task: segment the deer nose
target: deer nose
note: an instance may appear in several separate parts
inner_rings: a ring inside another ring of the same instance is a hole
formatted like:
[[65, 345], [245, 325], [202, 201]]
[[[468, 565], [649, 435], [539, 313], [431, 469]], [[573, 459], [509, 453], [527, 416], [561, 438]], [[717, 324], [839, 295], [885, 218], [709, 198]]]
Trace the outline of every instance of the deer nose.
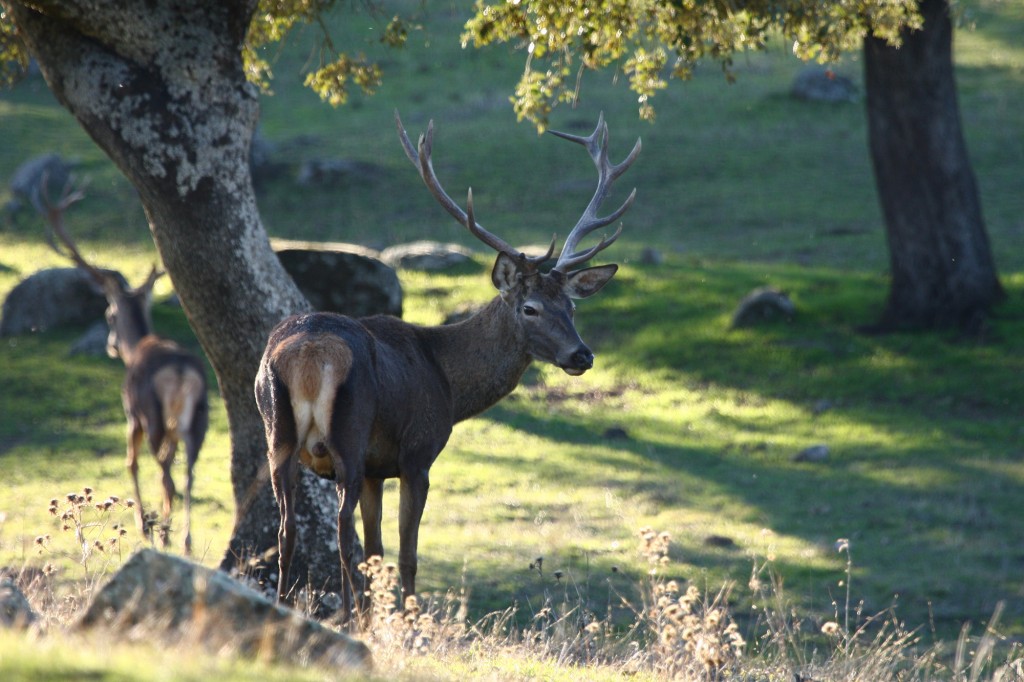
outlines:
[[588, 347], [582, 346], [573, 353], [570, 359], [571, 364], [573, 368], [584, 370], [590, 369], [593, 365], [594, 356]]

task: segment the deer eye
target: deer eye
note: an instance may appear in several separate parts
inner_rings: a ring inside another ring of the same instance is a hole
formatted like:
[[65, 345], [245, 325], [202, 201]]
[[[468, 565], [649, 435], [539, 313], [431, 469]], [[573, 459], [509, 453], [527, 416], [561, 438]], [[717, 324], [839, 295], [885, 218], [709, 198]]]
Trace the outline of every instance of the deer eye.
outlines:
[[534, 316], [538, 315], [537, 309], [531, 305], [526, 304], [528, 305], [524, 305], [522, 311], [524, 315], [529, 316]]

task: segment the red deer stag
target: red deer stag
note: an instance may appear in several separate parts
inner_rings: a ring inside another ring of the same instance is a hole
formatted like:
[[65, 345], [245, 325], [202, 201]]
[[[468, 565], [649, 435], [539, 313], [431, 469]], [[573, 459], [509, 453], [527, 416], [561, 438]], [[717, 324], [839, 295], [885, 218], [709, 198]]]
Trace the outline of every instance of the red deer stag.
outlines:
[[186, 454], [186, 476], [184, 494], [183, 548], [186, 555], [191, 554], [190, 513], [194, 467], [208, 427], [207, 385], [204, 366], [197, 357], [171, 341], [158, 337], [153, 333], [150, 312], [152, 287], [162, 274], [154, 266], [144, 284], [134, 289], [128, 288], [118, 274], [92, 266], [83, 258], [64, 226], [64, 214], [68, 207], [83, 197], [83, 192], [67, 185], [57, 205], [46, 202], [45, 215], [54, 233], [66, 249], [69, 258], [101, 287], [108, 302], [106, 316], [109, 327], [107, 354], [114, 358], [121, 357], [126, 368], [122, 391], [122, 401], [127, 419], [127, 467], [131, 477], [135, 496], [135, 519], [140, 531], [150, 537], [153, 529], [143, 510], [138, 481], [138, 457], [144, 434], [148, 438], [149, 446], [162, 468], [163, 504], [163, 523], [160, 536], [165, 545], [175, 487], [170, 473], [179, 440], [183, 441]]
[[533, 359], [551, 363], [573, 376], [591, 369], [594, 356], [575, 330], [573, 298], [585, 298], [599, 291], [616, 273], [616, 264], [573, 270], [614, 242], [622, 228], [589, 249], [577, 251], [580, 240], [593, 231], [618, 220], [632, 204], [635, 190], [615, 212], [602, 218], [596, 214], [612, 183], [633, 163], [641, 148], [639, 140], [623, 163], [610, 164], [607, 152], [607, 127], [602, 117], [591, 136], [554, 134], [585, 146], [598, 169], [598, 188], [549, 273], [539, 267], [551, 258], [555, 243], [540, 257], [527, 257], [475, 222], [471, 189], [465, 212], [444, 192], [431, 164], [433, 123], [414, 148], [396, 112], [396, 123], [405, 152], [436, 199], [462, 225], [499, 254], [490, 277], [499, 293], [487, 306], [467, 320], [449, 326], [419, 327], [386, 315], [357, 319], [331, 313], [303, 314], [286, 318], [271, 331], [255, 383], [256, 400], [265, 424], [270, 475], [280, 512], [278, 600], [286, 599], [291, 588], [289, 569], [296, 541], [293, 493], [300, 462], [322, 477], [335, 479], [339, 498], [338, 535], [342, 580], [342, 618], [352, 615], [351, 575], [355, 535], [352, 516], [359, 500], [366, 556], [383, 555], [381, 532], [383, 479], [400, 479], [399, 570], [404, 597], [415, 594], [418, 531], [429, 488], [429, 469], [449, 439], [453, 424], [482, 412], [512, 391]]

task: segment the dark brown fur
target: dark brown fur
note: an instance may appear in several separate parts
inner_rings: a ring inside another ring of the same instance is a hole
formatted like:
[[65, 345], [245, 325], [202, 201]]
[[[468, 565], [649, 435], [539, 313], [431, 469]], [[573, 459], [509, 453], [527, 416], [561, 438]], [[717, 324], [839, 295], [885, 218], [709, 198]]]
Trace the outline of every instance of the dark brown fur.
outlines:
[[[126, 465], [134, 488], [136, 525], [148, 536], [152, 531], [146, 519], [138, 481], [138, 465], [139, 453], [144, 435], [162, 470], [161, 482], [163, 490], [162, 519], [164, 529], [168, 527], [176, 488], [171, 472], [178, 444], [183, 442], [186, 456], [186, 477], [183, 495], [184, 516], [182, 547], [186, 555], [191, 553], [190, 517], [194, 467], [208, 427], [209, 413], [205, 368], [197, 357], [174, 343], [149, 333], [148, 320], [148, 292], [122, 291], [107, 297], [112, 301], [108, 315], [112, 327], [107, 350], [123, 359], [127, 370], [122, 388], [122, 400], [127, 420], [127, 450]], [[166, 536], [161, 532], [161, 540], [166, 543]]]
[[[399, 567], [404, 595], [415, 594], [416, 556], [419, 526], [429, 487], [429, 469], [449, 439], [453, 424], [485, 410], [513, 390], [533, 358], [551, 362], [579, 374], [590, 366], [592, 355], [580, 339], [573, 324], [571, 295], [591, 295], [613, 275], [616, 266], [589, 269], [567, 276], [526, 271], [502, 253], [495, 267], [495, 280], [503, 292], [478, 314], [454, 326], [419, 327], [388, 316], [354, 319], [331, 313], [315, 313], [287, 318], [271, 332], [256, 381], [256, 399], [266, 427], [271, 478], [281, 512], [278, 593], [283, 600], [291, 588], [289, 569], [296, 536], [292, 492], [301, 462], [323, 475], [307, 452], [322, 444], [331, 460], [339, 495], [339, 544], [343, 576], [345, 613], [351, 612], [350, 576], [355, 536], [353, 522], [355, 503], [359, 500], [367, 556], [384, 554], [380, 528], [383, 481], [389, 477], [401, 480]], [[310, 439], [309, 409], [300, 403], [323, 393], [319, 382], [309, 383], [328, 357], [334, 362], [341, 356], [352, 359], [345, 377], [331, 374], [329, 430]], [[300, 350], [325, 347], [329, 338], [336, 343], [331, 353]], [[524, 315], [527, 305], [542, 314]]]
[[[571, 271], [614, 242], [621, 230], [590, 249], [576, 250], [584, 236], [618, 219], [632, 203], [636, 191], [613, 213], [599, 218], [597, 211], [613, 181], [632, 164], [640, 150], [639, 139], [626, 160], [613, 166], [607, 158], [607, 128], [602, 117], [589, 137], [555, 134], [586, 147], [598, 171], [598, 188], [549, 273], [538, 270], [554, 254], [554, 239], [545, 255], [529, 258], [474, 222], [471, 191], [464, 212], [443, 190], [431, 165], [432, 123], [415, 148], [395, 113], [399, 137], [406, 154], [442, 207], [498, 254], [491, 277], [500, 294], [480, 312], [459, 324], [442, 327], [418, 327], [384, 315], [358, 320], [331, 313], [316, 313], [286, 318], [271, 332], [256, 380], [256, 400], [265, 424], [271, 480], [280, 511], [278, 597], [282, 601], [293, 587], [288, 575], [296, 539], [293, 491], [301, 462], [322, 475], [329, 469], [317, 462], [329, 456], [339, 495], [338, 538], [342, 578], [343, 618], [352, 614], [351, 576], [355, 539], [353, 520], [355, 505], [359, 500], [367, 556], [382, 556], [381, 521], [383, 479], [397, 477], [400, 482], [399, 537], [399, 569], [404, 596], [414, 595], [419, 527], [428, 492], [430, 467], [446, 444], [454, 424], [485, 410], [513, 390], [533, 358], [553, 364], [576, 376], [591, 368], [594, 354], [582, 342], [574, 326], [572, 298], [584, 298], [598, 292], [616, 273], [616, 264]], [[326, 368], [328, 353], [304, 355], [289, 349], [325, 345], [332, 336], [335, 350], [344, 347], [351, 362], [344, 378]], [[311, 377], [317, 373], [323, 376], [314, 384]]]

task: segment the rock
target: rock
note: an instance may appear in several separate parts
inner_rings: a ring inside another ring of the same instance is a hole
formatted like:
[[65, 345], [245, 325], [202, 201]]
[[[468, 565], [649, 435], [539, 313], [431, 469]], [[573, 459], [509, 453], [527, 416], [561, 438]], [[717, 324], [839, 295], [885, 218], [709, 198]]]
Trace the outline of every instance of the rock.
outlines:
[[71, 356], [82, 355], [97, 357], [105, 357], [107, 354], [107, 341], [110, 331], [108, 324], [103, 321], [98, 321], [88, 328], [86, 332], [73, 343], [69, 351]]
[[641, 253], [640, 260], [641, 264], [654, 266], [661, 265], [664, 260], [663, 254], [658, 250], [652, 247], [645, 247]]
[[279, 606], [259, 593], [218, 571], [151, 549], [143, 549], [131, 557], [120, 570], [95, 596], [80, 619], [71, 629], [81, 631], [107, 631], [116, 640], [124, 638], [166, 645], [182, 641], [216, 653], [231, 651], [245, 656], [303, 664], [366, 668], [371, 665], [371, 655], [365, 644], [304, 617], [296, 611]]
[[793, 461], [798, 462], [811, 462], [813, 463], [826, 461], [830, 455], [830, 450], [827, 445], [819, 444], [804, 449], [798, 453], [793, 457]]
[[[3, 304], [0, 316], [0, 337], [47, 330], [66, 325], [85, 325], [104, 318], [107, 302], [102, 292], [87, 273], [77, 268], [53, 268], [38, 271], [20, 282], [10, 291]], [[112, 273], [123, 280], [121, 274], [114, 271], [106, 271]]]
[[378, 252], [351, 244], [273, 240], [272, 245], [284, 267], [316, 310], [337, 312], [355, 317], [382, 314], [402, 316], [402, 290], [395, 270], [380, 260]]
[[0, 629], [26, 629], [37, 623], [38, 617], [24, 595], [12, 579], [2, 579], [0, 583]]
[[812, 413], [816, 416], [824, 413], [834, 408], [834, 404], [831, 400], [825, 399], [816, 400], [812, 407]]
[[855, 102], [858, 98], [858, 91], [856, 86], [850, 78], [837, 74], [832, 70], [815, 66], [811, 66], [803, 69], [798, 73], [791, 88], [791, 96], [797, 99], [808, 101], [835, 102]]
[[45, 176], [51, 194], [56, 195], [64, 187], [70, 176], [72, 164], [65, 161], [57, 153], [50, 153], [29, 159], [16, 168], [10, 178], [9, 185], [14, 199], [10, 207], [11, 211], [17, 211], [27, 203], [41, 213], [44, 209], [41, 199], [42, 183]]
[[300, 165], [295, 182], [302, 186], [334, 186], [353, 179], [372, 179], [381, 173], [381, 168], [371, 163], [344, 159], [308, 159]]
[[795, 306], [785, 293], [771, 287], [761, 287], [753, 290], [741, 300], [733, 316], [732, 327], [748, 327], [770, 320], [781, 319], [790, 320], [795, 314], [796, 310]]
[[607, 440], [629, 440], [630, 437], [626, 429], [620, 426], [611, 426], [603, 432], [602, 437]]
[[455, 243], [443, 243], [426, 240], [414, 242], [392, 246], [385, 249], [381, 254], [381, 259], [393, 268], [401, 268], [413, 270], [432, 271], [447, 269], [472, 261], [472, 250]]
[[712, 534], [713, 535], [706, 536], [703, 541], [705, 546], [727, 549], [736, 547], [736, 542], [730, 537]]

